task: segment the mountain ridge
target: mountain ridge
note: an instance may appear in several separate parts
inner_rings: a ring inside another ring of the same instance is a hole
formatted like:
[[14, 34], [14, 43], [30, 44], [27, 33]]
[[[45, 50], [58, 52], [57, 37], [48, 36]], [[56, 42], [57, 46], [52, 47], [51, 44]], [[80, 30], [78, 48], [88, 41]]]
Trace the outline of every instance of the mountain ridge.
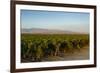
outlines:
[[75, 32], [64, 30], [52, 29], [48, 29], [36, 28], [22, 28], [21, 31], [21, 33], [34, 34], [85, 34], [83, 33]]

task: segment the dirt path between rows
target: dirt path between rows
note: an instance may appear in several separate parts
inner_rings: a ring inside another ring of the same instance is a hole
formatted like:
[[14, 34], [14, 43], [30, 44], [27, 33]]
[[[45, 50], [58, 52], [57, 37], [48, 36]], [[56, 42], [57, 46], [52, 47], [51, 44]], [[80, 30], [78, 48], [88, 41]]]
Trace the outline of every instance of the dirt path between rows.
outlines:
[[89, 48], [90, 47], [86, 46], [83, 48], [77, 49], [73, 49], [73, 52], [71, 53], [72, 52], [64, 54], [65, 55], [61, 57], [57, 56], [53, 56], [48, 58], [46, 58], [42, 61], [61, 61], [74, 60], [85, 60], [89, 59]]

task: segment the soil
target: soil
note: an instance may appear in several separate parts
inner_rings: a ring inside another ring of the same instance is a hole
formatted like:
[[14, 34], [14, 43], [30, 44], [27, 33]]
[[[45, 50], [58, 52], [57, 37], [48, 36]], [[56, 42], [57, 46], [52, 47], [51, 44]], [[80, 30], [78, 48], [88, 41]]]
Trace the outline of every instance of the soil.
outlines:
[[73, 60], [85, 60], [89, 59], [89, 48], [90, 47], [86, 46], [83, 48], [78, 49], [74, 49], [70, 52], [66, 52], [68, 53], [63, 54], [63, 56], [51, 56], [47, 58], [43, 59], [43, 61], [60, 61]]

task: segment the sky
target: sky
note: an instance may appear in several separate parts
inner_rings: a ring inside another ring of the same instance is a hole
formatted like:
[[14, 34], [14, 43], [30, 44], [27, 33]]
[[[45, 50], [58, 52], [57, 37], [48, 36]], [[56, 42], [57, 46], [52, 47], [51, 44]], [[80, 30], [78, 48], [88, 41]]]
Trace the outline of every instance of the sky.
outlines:
[[33, 10], [21, 10], [21, 28], [36, 28], [51, 29], [64, 30], [78, 32], [89, 33], [90, 15], [89, 13], [72, 12], [56, 11], [49, 11]]

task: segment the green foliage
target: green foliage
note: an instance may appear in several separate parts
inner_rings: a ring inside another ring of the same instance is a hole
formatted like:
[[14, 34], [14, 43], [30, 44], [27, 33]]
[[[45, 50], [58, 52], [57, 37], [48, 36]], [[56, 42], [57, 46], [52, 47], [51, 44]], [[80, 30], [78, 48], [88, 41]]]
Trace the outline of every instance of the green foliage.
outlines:
[[49, 34], [21, 34], [21, 58], [24, 59], [32, 59], [32, 61], [42, 61], [42, 58], [53, 56], [60, 56], [62, 52], [63, 53], [67, 52], [71, 49], [79, 49], [87, 45], [89, 45], [89, 35], [85, 35], [84, 33], [84, 35], [80, 34], [68, 34], [70, 35], [64, 34], [59, 35], [61, 34], [51, 34], [53, 35]]

